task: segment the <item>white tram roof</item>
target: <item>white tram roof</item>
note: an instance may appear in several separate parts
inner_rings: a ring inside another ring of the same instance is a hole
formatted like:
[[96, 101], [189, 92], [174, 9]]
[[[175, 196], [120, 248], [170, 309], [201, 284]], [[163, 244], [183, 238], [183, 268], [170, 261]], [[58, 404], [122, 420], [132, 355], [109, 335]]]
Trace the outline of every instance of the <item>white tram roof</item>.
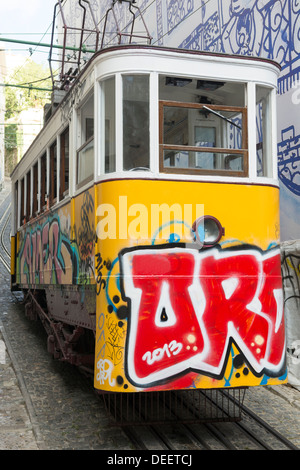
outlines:
[[[126, 45], [111, 47], [100, 51], [94, 55], [88, 65], [97, 60], [96, 69], [101, 78], [106, 73], [149, 71], [154, 71], [158, 73], [174, 73], [188, 76], [203, 77], [214, 79], [219, 78], [241, 81], [254, 81], [260, 83], [264, 83], [268, 79], [265, 74], [269, 71], [277, 76], [281, 68], [279, 64], [272, 60], [264, 58], [203, 51], [196, 51], [184, 49], [169, 48], [156, 46]], [[255, 69], [257, 74], [254, 76], [249, 75], [249, 68]], [[185, 64], [181, 70], [180, 63]], [[271, 81], [274, 86], [274, 77]], [[263, 74], [258, 74], [260, 69]]]
[[277, 81], [281, 68], [278, 63], [270, 59], [247, 56], [233, 55], [203, 51], [195, 51], [184, 49], [168, 48], [156, 46], [134, 45], [120, 45], [103, 49], [95, 53], [79, 74], [61, 102], [15, 168], [11, 175], [11, 179], [18, 179], [25, 173], [34, 160], [50, 142], [54, 135], [67, 123], [57, 117], [60, 110], [66, 106], [68, 99], [72, 99], [72, 92], [79, 83], [85, 83], [82, 99], [85, 97], [96, 81], [118, 73], [148, 73], [153, 72], [160, 74], [194, 78], [204, 78], [208, 80], [219, 80], [235, 82], [254, 82], [264, 86], [277, 87]]

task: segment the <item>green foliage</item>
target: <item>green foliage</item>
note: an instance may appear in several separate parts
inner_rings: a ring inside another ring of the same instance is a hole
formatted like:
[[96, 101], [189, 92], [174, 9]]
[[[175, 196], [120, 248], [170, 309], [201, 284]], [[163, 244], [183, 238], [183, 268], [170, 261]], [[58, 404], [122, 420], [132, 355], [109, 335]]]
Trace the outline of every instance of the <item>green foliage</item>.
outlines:
[[[17, 124], [19, 114], [25, 110], [36, 107], [43, 108], [45, 104], [49, 102], [51, 98], [51, 92], [36, 89], [18, 88], [18, 86], [7, 86], [5, 89], [5, 120], [6, 120], [4, 140], [5, 144], [5, 158], [7, 162], [11, 160], [17, 162], [15, 155], [17, 155], [23, 144], [23, 132]], [[52, 81], [49, 75], [49, 70], [41, 65], [34, 62], [29, 58], [23, 66], [19, 66], [11, 74], [10, 78], [7, 83], [11, 85], [17, 85], [32, 86], [38, 88], [52, 88]], [[11, 162], [6, 164], [10, 166], [9, 171], [12, 171], [14, 165]], [[13, 121], [13, 124], [9, 124], [9, 120]]]
[[17, 129], [17, 125], [13, 124], [11, 124], [5, 126], [5, 148], [6, 150], [10, 150], [16, 148], [18, 143], [17, 140], [17, 134], [18, 130]]
[[[39, 107], [43, 107], [50, 99], [50, 92], [42, 90], [32, 90], [23, 88], [11, 87], [5, 87], [6, 109], [5, 118], [8, 119], [12, 117], [17, 117], [20, 112], [27, 109], [38, 106]], [[22, 67], [18, 67], [11, 75], [12, 78], [9, 80], [9, 84], [14, 85], [23, 85], [44, 88], [52, 88], [52, 82], [49, 76], [49, 70], [41, 65], [34, 62], [33, 60], [29, 59]]]

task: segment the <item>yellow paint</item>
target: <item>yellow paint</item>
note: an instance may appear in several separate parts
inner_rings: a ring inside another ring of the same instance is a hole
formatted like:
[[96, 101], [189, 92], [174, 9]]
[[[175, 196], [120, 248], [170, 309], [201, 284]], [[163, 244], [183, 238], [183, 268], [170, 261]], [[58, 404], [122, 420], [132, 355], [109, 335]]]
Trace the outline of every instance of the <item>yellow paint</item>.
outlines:
[[[96, 247], [96, 255], [101, 262], [97, 273], [97, 318], [95, 372], [95, 388], [113, 391], [139, 391], [127, 379], [125, 372], [125, 354], [127, 319], [120, 319], [109, 305], [115, 296], [121, 297], [118, 283], [120, 270], [118, 255], [121, 249], [143, 245], [168, 243], [168, 235], [157, 231], [158, 227], [168, 221], [168, 217], [161, 220], [159, 225], [155, 226], [153, 222], [153, 208], [164, 203], [175, 210], [181, 207], [181, 213], [192, 211], [192, 223], [196, 217], [196, 205], [204, 207], [204, 214], [216, 217], [225, 229], [225, 234], [221, 241], [223, 247], [244, 244], [254, 245], [263, 250], [267, 250], [271, 245], [279, 243], [279, 189], [269, 186], [230, 184], [202, 183], [177, 181], [143, 180], [110, 180], [96, 185], [95, 193], [96, 209], [96, 229], [98, 236]], [[217, 380], [203, 375], [193, 374], [194, 386], [201, 388], [211, 388], [227, 386], [241, 386], [260, 385], [262, 377], [256, 377], [250, 372], [245, 376], [241, 371], [233, 370], [233, 358], [236, 353], [232, 353], [229, 357], [223, 379]], [[181, 241], [191, 242], [189, 229], [182, 233]], [[115, 310], [126, 303], [120, 298], [113, 306]], [[268, 384], [283, 383], [277, 379], [269, 379]], [[235, 376], [235, 372], [240, 372], [240, 377]], [[173, 388], [171, 380], [169, 387]], [[162, 388], [168, 388], [168, 384]]]
[[78, 281], [79, 284], [90, 284], [95, 283], [95, 267], [94, 263], [95, 259], [95, 218], [94, 187], [91, 188], [83, 192], [72, 200], [72, 212], [73, 216], [72, 231], [72, 240], [78, 251], [77, 255], [79, 264]]
[[[251, 185], [186, 182], [182, 181], [140, 180], [115, 180], [99, 183], [74, 198], [55, 212], [44, 214], [34, 221], [30, 229], [33, 233], [54, 217], [59, 221], [59, 227], [65, 243], [60, 244], [60, 252], [66, 265], [61, 278], [61, 283], [95, 284], [97, 303], [95, 366], [95, 388], [111, 391], [134, 392], [140, 390], [129, 381], [126, 372], [126, 354], [127, 316], [122, 310], [127, 308], [127, 302], [122, 299], [120, 293], [120, 268], [118, 256], [122, 249], [139, 246], [146, 246], [169, 243], [174, 232], [180, 235], [180, 242], [193, 243], [191, 235], [191, 225], [197, 217], [204, 214], [216, 217], [225, 229], [225, 234], [220, 242], [226, 248], [234, 245], [249, 244], [264, 250], [279, 243], [279, 189], [272, 187]], [[238, 352], [233, 344], [224, 373], [219, 380], [192, 371], [182, 377], [189, 379], [189, 386], [200, 388], [232, 387], [260, 385], [263, 377], [257, 377], [247, 370], [246, 376], [242, 367], [238, 369], [234, 367], [234, 359]], [[55, 282], [52, 262], [49, 258], [41, 275], [42, 281], [50, 284]], [[28, 274], [19, 272], [20, 263], [18, 259], [16, 267], [12, 261], [11, 274], [16, 273], [16, 281], [27, 283]], [[17, 233], [17, 253], [22, 249], [26, 232], [22, 230]], [[179, 382], [167, 381], [165, 385], [160, 384], [154, 389], [165, 389], [183, 386]], [[75, 267], [71, 259], [68, 243], [78, 264], [77, 278], [74, 279]], [[283, 380], [267, 378], [267, 384], [283, 383]], [[14, 240], [12, 236], [12, 260], [14, 260]], [[193, 348], [193, 332], [189, 337]], [[33, 271], [29, 274], [33, 279]], [[174, 213], [168, 212], [169, 207]], [[164, 209], [161, 215], [159, 209]], [[32, 259], [33, 267], [36, 262]]]

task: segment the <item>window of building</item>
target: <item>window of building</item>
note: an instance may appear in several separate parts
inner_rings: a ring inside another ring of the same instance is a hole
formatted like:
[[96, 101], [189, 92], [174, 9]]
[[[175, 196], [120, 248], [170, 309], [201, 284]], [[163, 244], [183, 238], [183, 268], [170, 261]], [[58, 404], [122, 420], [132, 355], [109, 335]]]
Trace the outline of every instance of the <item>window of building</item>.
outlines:
[[76, 183], [78, 188], [82, 186], [93, 179], [94, 171], [94, 93], [89, 98], [83, 105], [80, 110], [80, 146], [77, 151], [77, 168]]
[[60, 190], [59, 195], [60, 201], [69, 191], [69, 127], [60, 135], [60, 153], [61, 151], [60, 159]]

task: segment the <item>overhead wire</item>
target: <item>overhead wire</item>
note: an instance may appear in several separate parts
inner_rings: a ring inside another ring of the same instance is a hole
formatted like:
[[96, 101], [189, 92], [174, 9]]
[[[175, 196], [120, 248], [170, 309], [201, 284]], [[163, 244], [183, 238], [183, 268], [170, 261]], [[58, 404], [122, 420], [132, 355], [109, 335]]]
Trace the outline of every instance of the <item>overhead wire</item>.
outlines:
[[[22, 69], [31, 57], [36, 50], [38, 46], [38, 44], [35, 48], [35, 50], [31, 53], [29, 57], [27, 57], [23, 64], [16, 70], [14, 71], [14, 75], [11, 77], [9, 78], [13, 79], [18, 72]], [[43, 34], [39, 42], [40, 44], [42, 41], [46, 35], [47, 34], [52, 34], [47, 32], [49, 31], [49, 30], [52, 26], [53, 22], [52, 20], [51, 22], [46, 30]], [[30, 34], [29, 32], [28, 34]]]

